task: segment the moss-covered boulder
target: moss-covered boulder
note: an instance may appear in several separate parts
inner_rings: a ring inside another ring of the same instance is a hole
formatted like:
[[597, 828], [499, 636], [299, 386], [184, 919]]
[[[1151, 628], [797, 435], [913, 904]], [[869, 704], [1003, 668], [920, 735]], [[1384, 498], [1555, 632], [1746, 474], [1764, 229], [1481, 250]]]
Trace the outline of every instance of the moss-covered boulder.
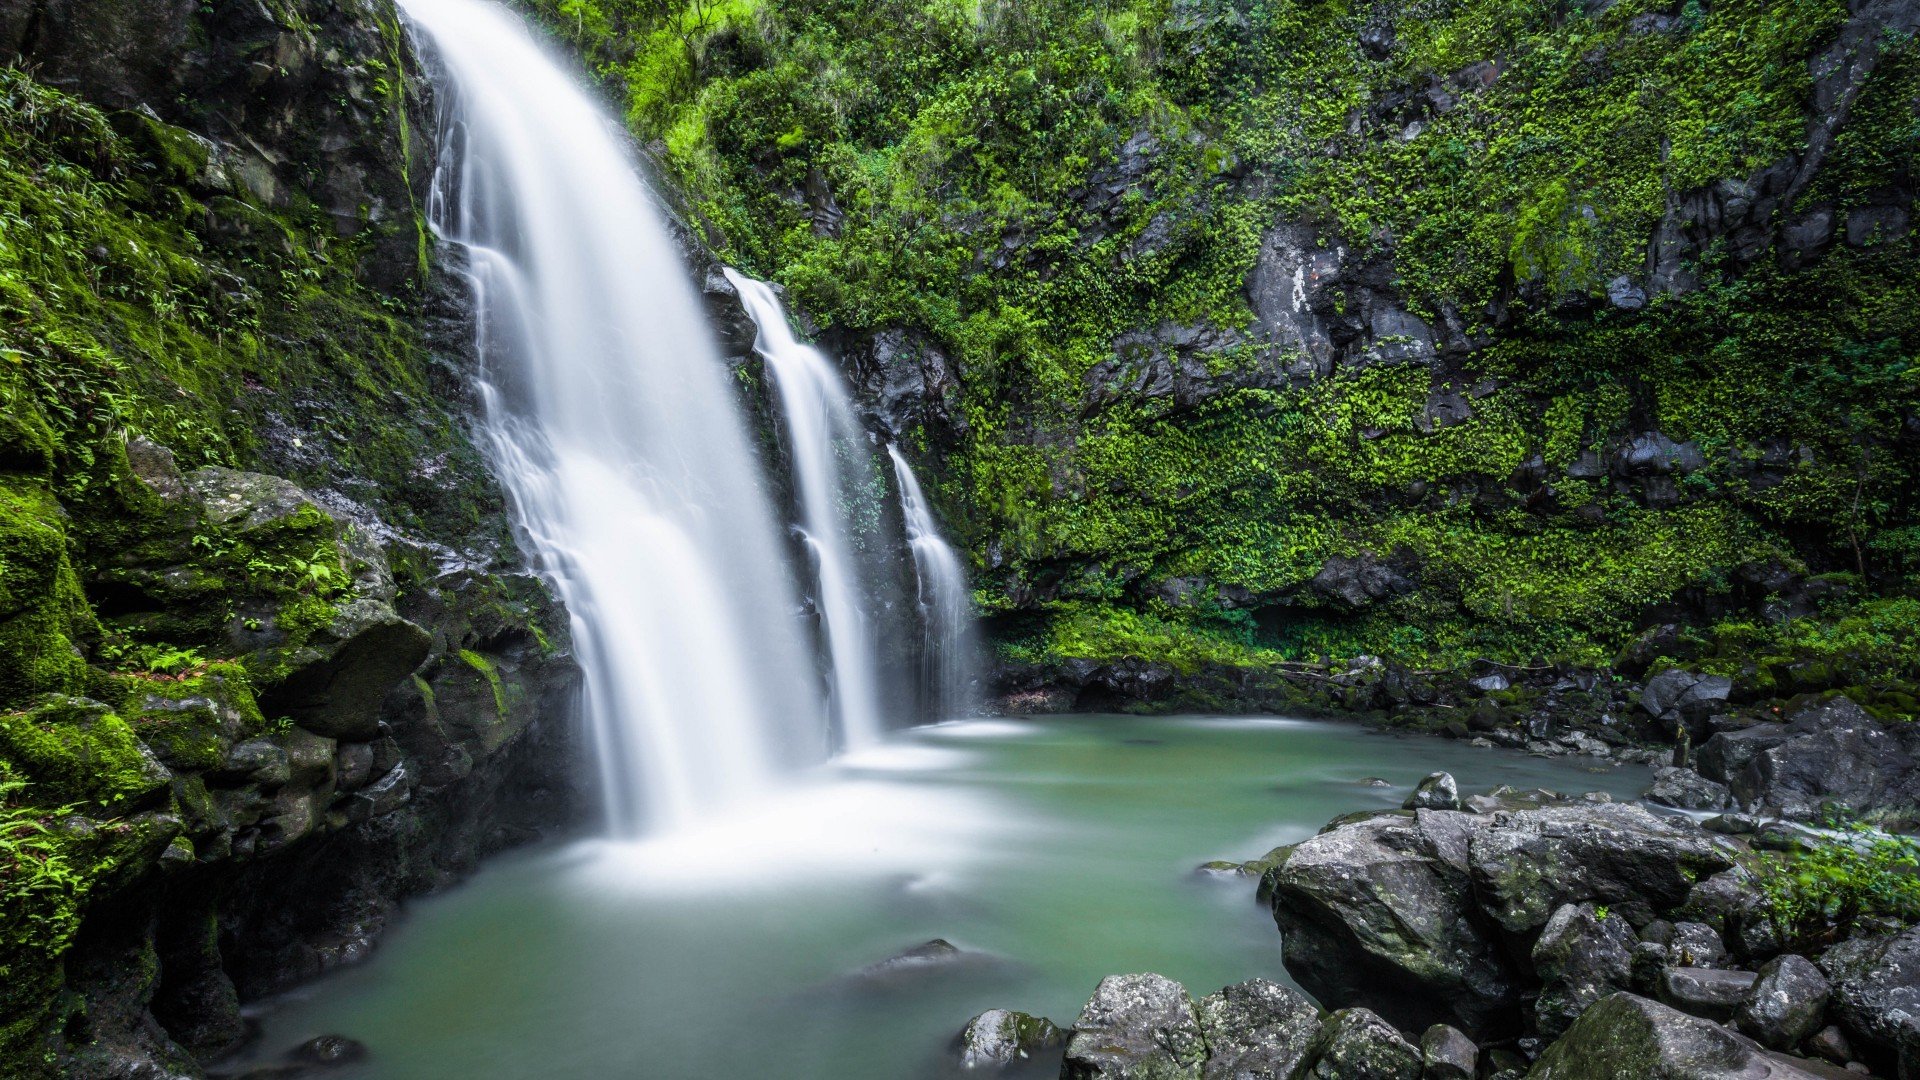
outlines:
[[37, 798], [51, 800], [54, 805], [70, 804], [96, 814], [112, 814], [163, 801], [172, 774], [136, 735], [131, 726], [101, 702], [54, 695], [23, 711], [0, 714], [0, 762], [14, 775], [29, 780]]
[[1547, 1049], [1527, 1074], [1528, 1080], [1614, 1080], [1628, 1076], [1650, 1080], [1732, 1080], [1736, 1078], [1764, 1078], [1768, 1080], [1813, 1080], [1816, 1074], [1769, 1055], [1758, 1044], [1712, 1021], [1697, 1018], [1623, 991], [1609, 997], [1585, 1011], [1562, 1038]]

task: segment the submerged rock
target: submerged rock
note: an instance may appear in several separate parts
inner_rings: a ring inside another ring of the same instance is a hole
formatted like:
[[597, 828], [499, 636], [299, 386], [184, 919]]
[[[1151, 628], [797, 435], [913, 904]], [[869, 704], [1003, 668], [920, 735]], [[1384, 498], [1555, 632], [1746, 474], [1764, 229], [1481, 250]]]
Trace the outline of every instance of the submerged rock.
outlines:
[[958, 1037], [958, 1058], [961, 1068], [971, 1070], [1002, 1070], [1064, 1044], [1065, 1036], [1051, 1021], [1020, 1012], [996, 1009], [979, 1014], [968, 1023]]
[[1180, 984], [1154, 973], [1109, 976], [1102, 981], [1081, 1013], [1067, 1047], [1062, 1080], [1200, 1080], [1208, 1051], [1190, 996]]

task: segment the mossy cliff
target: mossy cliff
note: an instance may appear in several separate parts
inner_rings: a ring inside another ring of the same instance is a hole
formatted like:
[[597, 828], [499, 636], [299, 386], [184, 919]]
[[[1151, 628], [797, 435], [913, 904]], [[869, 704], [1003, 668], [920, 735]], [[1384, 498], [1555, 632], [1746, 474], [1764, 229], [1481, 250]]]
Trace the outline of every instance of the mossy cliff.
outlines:
[[521, 572], [499, 494], [465, 431], [469, 320], [420, 213], [432, 167], [428, 104], [396, 12], [377, 0], [199, 5], [120, 0], [0, 3], [0, 212], [0, 1072], [8, 1076], [185, 1074], [245, 1033], [237, 1005], [362, 953], [399, 896], [436, 885], [488, 850], [571, 813], [559, 731], [538, 726], [572, 691], [563, 619], [539, 582]]
[[[882, 428], [932, 465], [934, 496], [967, 547], [1015, 689], [1068, 681], [1120, 698], [1163, 697], [1205, 671], [1233, 679], [1362, 653], [1451, 670], [1471, 661], [1607, 664], [1647, 633], [1650, 657], [1727, 671], [1759, 696], [1913, 677], [1920, 384], [1913, 207], [1920, 10], [1907, 0], [1559, 0], [1171, 0], [637, 4], [608, 0], [542, 0], [553, 32], [578, 44], [628, 105], [630, 123], [687, 192], [693, 218], [726, 257], [782, 282], [845, 359]], [[1912, 698], [1887, 692], [1882, 708], [1911, 714]]]

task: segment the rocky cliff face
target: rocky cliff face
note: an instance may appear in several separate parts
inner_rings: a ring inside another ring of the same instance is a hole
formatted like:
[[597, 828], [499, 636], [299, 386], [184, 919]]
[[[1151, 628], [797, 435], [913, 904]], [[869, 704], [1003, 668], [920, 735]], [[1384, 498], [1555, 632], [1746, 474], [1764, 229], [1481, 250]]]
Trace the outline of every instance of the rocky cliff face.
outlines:
[[471, 323], [449, 253], [436, 249], [419, 212], [433, 168], [430, 103], [396, 12], [383, 2], [222, 3], [0, 2], [0, 163], [0, 398], [0, 972], [0, 1071], [10, 1076], [181, 1076], [246, 1037], [239, 1005], [364, 955], [400, 898], [445, 884], [486, 853], [578, 819], [583, 794], [569, 767], [575, 677], [563, 613], [517, 554], [499, 491], [468, 436]]
[[1232, 702], [1217, 686], [1291, 662], [1370, 655], [1461, 671], [1468, 661], [1687, 662], [1736, 679], [1761, 696], [1845, 686], [1889, 714], [1910, 714], [1912, 655], [1871, 641], [1913, 613], [1916, 388], [1912, 376], [1914, 5], [1896, 0], [1778, 4], [1449, 2], [1333, 5], [1118, 1], [989, 5], [972, 16], [910, 4], [802, 4], [667, 35], [616, 5], [574, 4], [554, 28], [597, 56], [725, 256], [786, 283], [840, 353], [880, 427], [935, 464], [935, 498], [969, 546], [1013, 690], [1067, 704]]

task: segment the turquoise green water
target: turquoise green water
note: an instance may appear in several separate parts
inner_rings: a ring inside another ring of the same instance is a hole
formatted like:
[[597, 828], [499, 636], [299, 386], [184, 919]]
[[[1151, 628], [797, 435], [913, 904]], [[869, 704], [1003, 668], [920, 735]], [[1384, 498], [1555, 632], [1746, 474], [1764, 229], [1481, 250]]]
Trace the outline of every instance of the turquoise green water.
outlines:
[[[1255, 976], [1284, 979], [1277, 933], [1246, 882], [1201, 879], [1191, 871], [1206, 859], [1251, 857], [1309, 835], [1338, 813], [1398, 805], [1421, 775], [1446, 768], [1468, 792], [1502, 784], [1637, 795], [1647, 773], [1321, 723], [1247, 719], [1079, 717], [962, 723], [901, 733], [883, 749], [837, 765], [736, 820], [673, 841], [626, 847], [588, 841], [500, 858], [462, 887], [415, 905], [369, 961], [278, 1003], [263, 1017], [266, 1058], [317, 1034], [342, 1033], [371, 1047], [368, 1064], [339, 1075], [360, 1080], [522, 1080], [526, 1078], [881, 1080], [941, 1076], [948, 1042], [970, 1016], [989, 1007], [1019, 1008], [1069, 1024], [1102, 975], [1157, 970], [1202, 993]], [[938, 936], [978, 956], [877, 979], [854, 975], [861, 967]], [[1361, 785], [1377, 775], [1393, 787]]]

